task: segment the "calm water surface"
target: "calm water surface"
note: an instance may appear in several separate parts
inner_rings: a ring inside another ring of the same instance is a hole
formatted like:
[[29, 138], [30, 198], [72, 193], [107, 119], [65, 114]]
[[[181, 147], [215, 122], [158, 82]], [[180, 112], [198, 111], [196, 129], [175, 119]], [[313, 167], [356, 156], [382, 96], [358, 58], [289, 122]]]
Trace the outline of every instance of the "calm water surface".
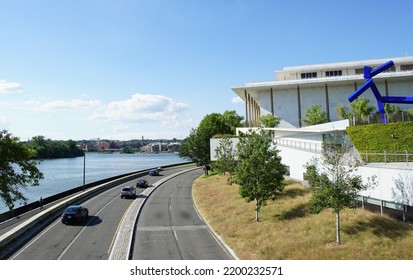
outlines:
[[[168, 165], [187, 162], [187, 160], [179, 157], [178, 155], [172, 153], [148, 154], [92, 154], [86, 154], [85, 162], [86, 169], [85, 183], [89, 183], [110, 177], [130, 172]], [[44, 174], [44, 179], [40, 181], [40, 186], [36, 187], [29, 187], [21, 192], [28, 198], [28, 203], [36, 201], [41, 197], [47, 197], [63, 191], [83, 185], [83, 179], [84, 157], [78, 157], [76, 158], [65, 159], [43, 160], [38, 166], [39, 170]], [[0, 203], [0, 213], [8, 211], [8, 209], [1, 200]], [[15, 208], [21, 206], [19, 202], [15, 206]]]

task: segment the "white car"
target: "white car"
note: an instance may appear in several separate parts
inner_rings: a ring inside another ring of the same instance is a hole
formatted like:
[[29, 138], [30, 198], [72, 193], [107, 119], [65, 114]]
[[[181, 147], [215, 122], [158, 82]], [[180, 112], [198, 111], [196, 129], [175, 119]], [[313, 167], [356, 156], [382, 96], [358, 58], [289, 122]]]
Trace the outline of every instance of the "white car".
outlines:
[[124, 186], [123, 188], [122, 186], [121, 192], [120, 194], [121, 198], [128, 197], [135, 198], [136, 196], [136, 188], [132, 186]]

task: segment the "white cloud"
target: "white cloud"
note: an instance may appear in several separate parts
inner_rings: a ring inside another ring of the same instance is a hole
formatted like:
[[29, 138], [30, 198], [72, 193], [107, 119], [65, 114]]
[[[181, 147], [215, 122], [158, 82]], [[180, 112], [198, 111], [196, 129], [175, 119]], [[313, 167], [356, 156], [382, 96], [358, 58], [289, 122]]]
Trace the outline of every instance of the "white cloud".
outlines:
[[4, 125], [7, 124], [8, 124], [8, 119], [5, 117], [4, 116], [0, 116], [0, 124]]
[[163, 126], [175, 126], [178, 122], [177, 114], [186, 110], [190, 107], [187, 104], [175, 101], [171, 98], [165, 96], [149, 94], [134, 94], [130, 99], [112, 102], [105, 106], [98, 112], [94, 112], [90, 118], [93, 120], [105, 120], [126, 122], [145, 121], [143, 122], [160, 121]]
[[98, 107], [101, 105], [101, 101], [96, 99], [92, 100], [87, 100], [73, 99], [71, 100], [58, 100], [45, 103], [42, 103], [38, 101], [33, 100], [29, 100], [25, 102], [25, 105], [31, 107], [32, 112], [33, 111], [41, 112], [66, 109], [93, 108]]
[[243, 99], [238, 96], [234, 97], [231, 99], [232, 104], [233, 103], [243, 103], [244, 102]]
[[0, 80], [0, 94], [5, 94], [17, 92], [22, 90], [22, 88], [21, 84], [14, 82], [8, 82], [4, 80]]

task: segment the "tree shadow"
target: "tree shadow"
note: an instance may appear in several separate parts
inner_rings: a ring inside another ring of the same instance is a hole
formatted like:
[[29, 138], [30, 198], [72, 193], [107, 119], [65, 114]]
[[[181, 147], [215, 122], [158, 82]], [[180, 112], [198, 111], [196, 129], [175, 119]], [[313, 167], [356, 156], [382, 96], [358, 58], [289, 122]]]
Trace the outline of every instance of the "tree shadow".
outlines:
[[380, 237], [385, 237], [391, 239], [397, 239], [405, 236], [412, 230], [411, 225], [399, 223], [401, 222], [391, 220], [385, 217], [375, 217], [369, 220], [358, 221], [351, 225], [342, 225], [342, 231], [350, 235], [355, 234], [366, 231], [371, 231], [375, 236]]
[[290, 220], [298, 218], [302, 218], [308, 215], [308, 204], [304, 203], [302, 203], [291, 209], [287, 211], [284, 211], [278, 214], [274, 215], [274, 219], [275, 218], [279, 220]]
[[399, 173], [399, 177], [393, 180], [395, 184], [396, 185], [392, 188], [392, 192], [393, 200], [396, 202], [407, 205], [412, 205], [413, 201], [413, 175], [406, 174], [402, 177]]
[[304, 196], [312, 191], [309, 189], [302, 189], [296, 188], [292, 188], [290, 189], [286, 189], [278, 194], [278, 197], [282, 199], [287, 198], [295, 198], [300, 196]]

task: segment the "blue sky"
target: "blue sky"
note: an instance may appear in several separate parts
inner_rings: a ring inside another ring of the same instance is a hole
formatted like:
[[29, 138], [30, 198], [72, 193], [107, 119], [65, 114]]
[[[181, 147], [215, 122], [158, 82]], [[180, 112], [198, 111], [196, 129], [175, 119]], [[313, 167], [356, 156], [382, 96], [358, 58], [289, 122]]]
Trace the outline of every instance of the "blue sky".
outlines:
[[192, 128], [196, 128], [204, 116], [213, 112], [222, 113], [226, 110], [236, 110], [238, 114], [244, 115], [244, 104], [237, 101], [231, 87], [253, 82], [274, 80], [274, 71], [290, 66], [405, 56], [413, 56], [412, 16], [413, 2], [400, 0], [388, 1], [339, 1], [191, 0], [118, 0], [114, 1], [64, 0], [49, 0], [28, 1], [20, 0], [0, 0], [0, 129], [6, 129], [23, 141], [39, 134], [52, 139], [80, 139], [103, 138], [124, 140], [146, 138], [185, 138]]

